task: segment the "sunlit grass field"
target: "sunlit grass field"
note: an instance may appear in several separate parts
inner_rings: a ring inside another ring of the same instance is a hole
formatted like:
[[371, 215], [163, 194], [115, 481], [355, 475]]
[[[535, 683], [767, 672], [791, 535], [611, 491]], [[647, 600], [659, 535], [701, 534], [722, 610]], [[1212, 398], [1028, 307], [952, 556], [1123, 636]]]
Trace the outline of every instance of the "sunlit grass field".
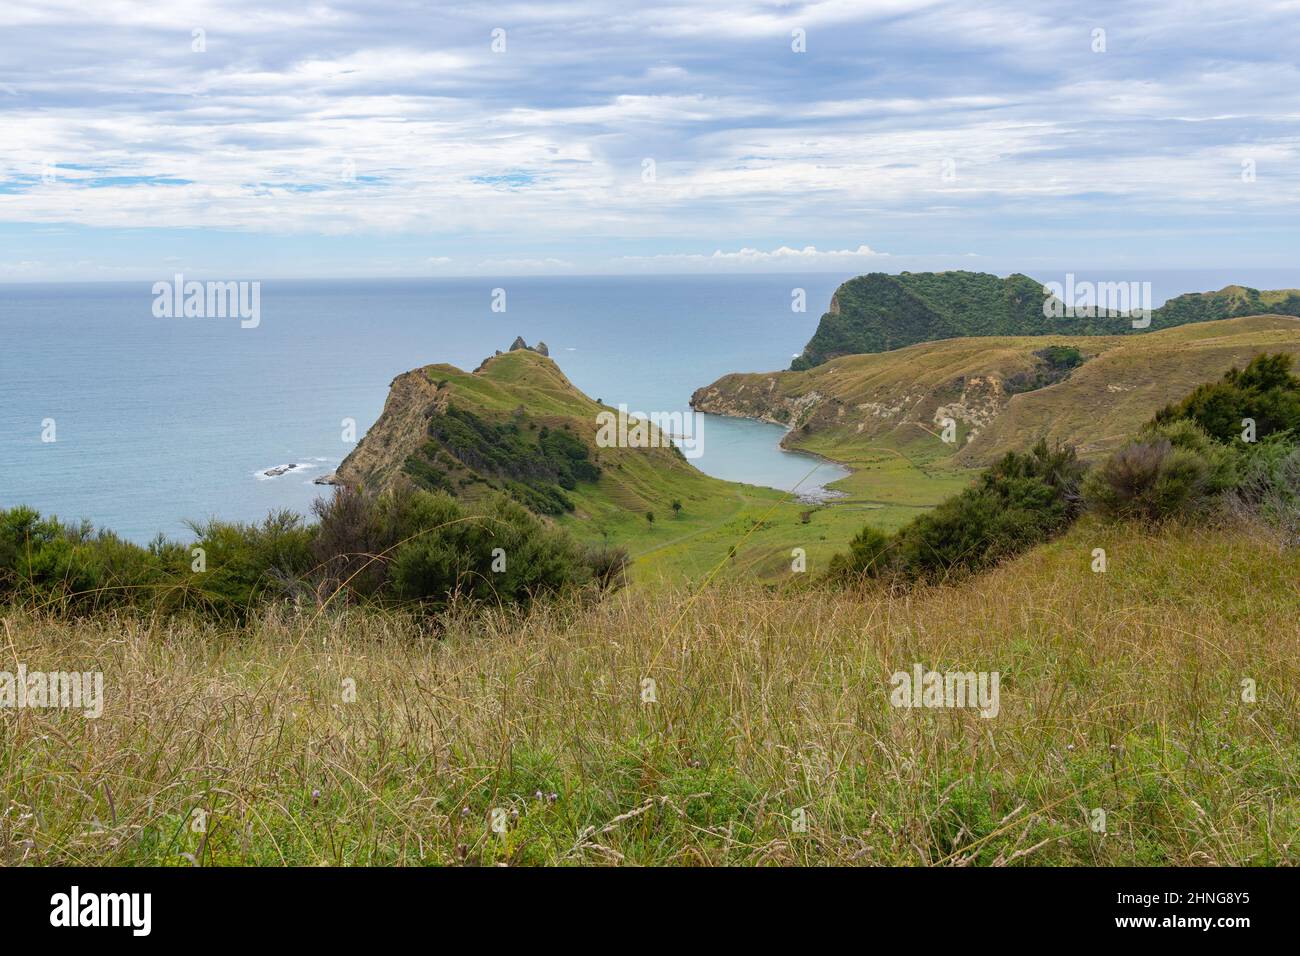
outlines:
[[[388, 613], [274, 609], [246, 628], [106, 617], [71, 623], [3, 611], [4, 669], [102, 669], [107, 700], [100, 720], [65, 711], [0, 709], [0, 864], [302, 865], [583, 864], [1221, 865], [1297, 863], [1300, 851], [1300, 559], [1243, 530], [1170, 528], [1156, 533], [1084, 521], [1063, 538], [979, 578], [905, 593], [827, 592], [791, 585], [636, 586], [597, 602], [539, 605], [529, 612], [458, 611], [425, 622]], [[905, 710], [889, 706], [890, 675], [919, 663], [931, 669], [1001, 673], [1000, 713], [989, 720], [970, 710]], [[1093, 548], [1107, 550], [1107, 572], [1092, 572]], [[1255, 702], [1243, 701], [1244, 680], [1255, 681]]]

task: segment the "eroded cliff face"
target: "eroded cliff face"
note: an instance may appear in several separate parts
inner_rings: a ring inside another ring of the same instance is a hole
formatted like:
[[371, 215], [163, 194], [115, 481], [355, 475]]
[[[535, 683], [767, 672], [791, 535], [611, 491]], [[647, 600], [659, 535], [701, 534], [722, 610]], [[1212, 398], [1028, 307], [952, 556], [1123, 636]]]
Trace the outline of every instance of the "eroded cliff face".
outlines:
[[1006, 407], [1010, 399], [1002, 374], [958, 375], [934, 384], [914, 383], [901, 389], [894, 382], [882, 382], [875, 386], [849, 383], [850, 374], [829, 370], [816, 373], [771, 373], [764, 375], [732, 374], [694, 392], [690, 405], [699, 412], [755, 419], [784, 426], [790, 430], [781, 444], [797, 448], [801, 438], [829, 431], [871, 440], [902, 429], [902, 438], [914, 438], [918, 429], [933, 432], [941, 430], [949, 418], [958, 424], [964, 442], [973, 441]]
[[741, 373], [727, 375], [710, 385], [696, 390], [691, 396], [690, 404], [696, 411], [733, 417], [748, 418], [789, 426], [797, 421], [800, 413], [811, 403], [815, 404], [820, 395], [789, 397], [776, 387], [786, 373], [774, 373], [764, 376]]
[[438, 366], [427, 366], [403, 373], [393, 380], [381, 416], [342, 463], [334, 476], [338, 483], [378, 490], [390, 487], [402, 480], [402, 465], [426, 440], [428, 420], [432, 414], [445, 412], [448, 399], [448, 390], [436, 384]]

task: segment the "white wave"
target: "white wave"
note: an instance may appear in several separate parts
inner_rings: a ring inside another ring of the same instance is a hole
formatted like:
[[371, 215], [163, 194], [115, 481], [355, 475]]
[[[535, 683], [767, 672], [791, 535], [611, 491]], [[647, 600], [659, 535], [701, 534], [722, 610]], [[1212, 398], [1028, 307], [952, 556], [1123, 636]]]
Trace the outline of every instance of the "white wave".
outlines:
[[278, 465], [255, 471], [252, 475], [258, 480], [270, 480], [290, 474], [321, 468], [319, 464], [314, 461], [298, 462]]

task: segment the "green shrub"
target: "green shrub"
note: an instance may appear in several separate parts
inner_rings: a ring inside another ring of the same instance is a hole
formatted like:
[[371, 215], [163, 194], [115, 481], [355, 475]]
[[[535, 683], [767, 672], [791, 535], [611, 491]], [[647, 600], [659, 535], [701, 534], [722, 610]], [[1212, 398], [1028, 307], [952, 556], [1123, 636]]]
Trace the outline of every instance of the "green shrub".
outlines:
[[504, 496], [493, 496], [477, 514], [464, 514], [451, 498], [440, 495], [432, 499], [419, 522], [422, 526], [394, 551], [392, 571], [393, 592], [401, 600], [441, 604], [456, 595], [496, 603], [530, 601], [539, 594], [587, 584], [594, 578], [582, 552], [563, 531], [545, 525], [524, 507]]
[[380, 498], [350, 486], [338, 486], [331, 497], [317, 499], [313, 504], [313, 511], [318, 520], [317, 531], [312, 543], [313, 565], [323, 597], [332, 595], [344, 588], [353, 596], [367, 598], [376, 597], [388, 584], [390, 562], [386, 553], [398, 542], [404, 509], [415, 493], [406, 489]]
[[1205, 459], [1208, 470], [1207, 493], [1217, 494], [1233, 486], [1237, 479], [1239, 449], [1254, 447], [1246, 443], [1237, 443], [1229, 447], [1214, 440], [1194, 420], [1180, 419], [1168, 422], [1148, 424], [1139, 435], [1139, 440], [1166, 439], [1175, 448], [1195, 453]]
[[1216, 481], [1214, 466], [1206, 456], [1196, 451], [1175, 446], [1168, 438], [1152, 436], [1148, 440], [1132, 442], [1118, 450], [1090, 472], [1083, 486], [1083, 494], [1090, 508], [1111, 519], [1153, 521], [1199, 515], [1211, 504]]
[[1226, 497], [1229, 511], [1239, 516], [1256, 520], [1278, 532], [1288, 546], [1300, 546], [1300, 447], [1275, 436], [1255, 445], [1245, 445], [1241, 458], [1238, 481]]
[[[404, 462], [404, 470], [422, 489], [453, 491], [445, 473], [431, 462], [452, 458], [466, 467], [499, 480], [512, 497], [538, 514], [557, 515], [574, 510], [574, 504], [562, 490], [574, 490], [580, 482], [597, 482], [601, 469], [591, 460], [588, 447], [579, 439], [564, 429], [540, 428], [518, 407], [509, 421], [492, 421], [464, 408], [449, 406], [444, 414], [433, 416], [429, 425], [430, 442]], [[526, 433], [536, 431], [536, 438]]]
[[[240, 621], [262, 602], [293, 597], [317, 601], [335, 598], [381, 604], [412, 603], [438, 608], [457, 595], [495, 603], [529, 602], [540, 594], [589, 585], [611, 588], [621, 585], [628, 558], [623, 548], [582, 549], [562, 530], [549, 525], [503, 494], [490, 498], [475, 512], [467, 511], [448, 495], [408, 489], [379, 496], [341, 486], [330, 499], [316, 502], [317, 525], [307, 525], [294, 512], [275, 512], [259, 525], [212, 520], [191, 526], [196, 538], [192, 546], [168, 542], [160, 536], [145, 549], [87, 524], [66, 525], [26, 507], [0, 511], [0, 603], [21, 603], [69, 614], [119, 606], [166, 613], [188, 610]], [[192, 548], [202, 548], [201, 562], [192, 559]]]
[[829, 567], [830, 577], [841, 579], [856, 577], [881, 577], [889, 568], [892, 543], [890, 536], [870, 525], [866, 525], [850, 540], [848, 554], [837, 554], [832, 557]]
[[539, 483], [530, 485], [520, 481], [505, 481], [505, 488], [512, 498], [538, 514], [555, 516], [576, 510], [572, 500], [560, 490], [558, 486]]
[[936, 578], [957, 571], [978, 571], [1043, 541], [1069, 524], [1071, 510], [1064, 499], [1049, 485], [1038, 477], [1011, 477], [993, 479], [986, 477], [974, 488], [944, 502], [931, 512], [918, 517], [898, 531], [896, 545], [899, 563], [912, 577]]
[[218, 616], [241, 618], [264, 598], [290, 593], [314, 565], [312, 546], [315, 529], [305, 525], [301, 516], [287, 509], [271, 513], [261, 524], [213, 520], [189, 524], [196, 537], [195, 546], [203, 549], [206, 570], [191, 573], [190, 582]]
[[1040, 360], [1034, 369], [1007, 377], [1004, 381], [1004, 389], [1010, 394], [1015, 394], [1040, 389], [1064, 380], [1070, 372], [1084, 362], [1084, 357], [1078, 348], [1071, 346], [1053, 345], [1035, 352], [1034, 356]]
[[73, 614], [122, 607], [144, 608], [158, 605], [175, 595], [179, 570], [184, 564], [184, 548], [158, 539], [146, 549], [126, 541], [107, 531], [95, 531], [89, 523], [65, 524], [54, 517], [44, 518], [34, 509], [22, 506], [0, 511], [0, 598]]
[[451, 483], [445, 470], [433, 462], [447, 457], [433, 442], [427, 442], [422, 450], [424, 455], [409, 455], [403, 464], [403, 472], [410, 476], [417, 486], [429, 491], [451, 491]]
[[1051, 448], [1041, 440], [1028, 454], [1009, 453], [987, 470], [974, 485], [902, 527], [891, 540], [867, 526], [852, 541], [848, 555], [838, 555], [831, 561], [832, 576], [861, 575], [876, 576], [893, 570], [907, 578], [937, 579], [953, 573], [980, 570], [1031, 547], [1064, 529], [1078, 515], [1081, 505], [1079, 486], [1084, 469], [1072, 447]]
[[1231, 369], [1220, 381], [1199, 386], [1182, 401], [1162, 409], [1154, 420], [1159, 425], [1182, 419], [1192, 420], [1215, 440], [1227, 444], [1241, 439], [1244, 419], [1254, 419], [1257, 440], [1281, 432], [1300, 432], [1300, 379], [1290, 373], [1294, 357], [1285, 353], [1257, 356], [1243, 370]]

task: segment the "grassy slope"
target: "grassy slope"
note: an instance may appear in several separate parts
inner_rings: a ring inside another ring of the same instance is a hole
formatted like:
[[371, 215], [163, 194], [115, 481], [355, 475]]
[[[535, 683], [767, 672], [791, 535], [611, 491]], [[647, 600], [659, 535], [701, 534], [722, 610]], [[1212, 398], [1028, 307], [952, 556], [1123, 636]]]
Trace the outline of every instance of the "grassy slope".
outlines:
[[[1245, 864], [1300, 863], [1300, 553], [1282, 554], [1245, 532], [1171, 529], [1158, 533], [1084, 523], [1063, 538], [976, 580], [907, 595], [775, 593], [759, 586], [627, 591], [587, 609], [541, 608], [522, 621], [490, 615], [449, 621], [441, 641], [394, 618], [271, 617], [248, 632], [98, 619], [66, 625], [9, 613], [2, 620], [9, 656], [44, 668], [103, 669], [108, 703], [98, 722], [64, 711], [0, 710], [5, 746], [0, 752], [0, 864], [404, 864], [470, 863]], [[904, 711], [888, 707], [889, 675], [916, 662], [936, 668], [1000, 672], [1001, 714], [988, 721], [969, 711]], [[504, 837], [487, 826], [494, 807], [516, 812]], [[1089, 572], [1092, 548], [1107, 548], [1109, 571]], [[189, 828], [196, 806], [209, 812], [206, 837]], [[1095, 807], [1107, 811], [1105, 836], [1088, 828]], [[1258, 682], [1258, 702], [1241, 701], [1242, 679]], [[642, 679], [655, 679], [657, 703], [641, 702]], [[340, 698], [347, 677], [356, 681], [356, 702]], [[798, 808], [806, 808], [807, 833], [791, 827]]]
[[[636, 560], [634, 578], [643, 582], [697, 578], [727, 559], [728, 551], [761, 518], [790, 527], [799, 525], [801, 513], [809, 509], [774, 490], [713, 479], [666, 449], [596, 448], [596, 415], [607, 408], [588, 398], [571, 384], [554, 363], [532, 352], [518, 351], [495, 357], [476, 375], [446, 366], [431, 367], [430, 378], [450, 382], [453, 399], [479, 410], [506, 414], [521, 404], [540, 419], [556, 425], [565, 421], [588, 443], [603, 472], [597, 484], [582, 484], [569, 494], [577, 506], [575, 513], [559, 522], [582, 541], [623, 545]], [[817, 551], [816, 560], [824, 562], [854, 533], [847, 522], [832, 542]], [[738, 559], [749, 562], [769, 557], [772, 549], [766, 540], [738, 550]], [[670, 505], [676, 499], [683, 505], [676, 516]], [[656, 515], [653, 524], [645, 519], [647, 511]]]
[[1113, 449], [1163, 406], [1185, 396], [1201, 383], [1218, 380], [1230, 367], [1244, 367], [1254, 356], [1266, 352], [1289, 352], [1300, 357], [1300, 320], [1281, 316], [1254, 316], [1185, 326], [1109, 342], [1095, 361], [1085, 363], [1063, 383], [1013, 397], [1005, 413], [964, 452], [963, 459], [988, 461], [1009, 450], [1022, 448], [1040, 437], [1076, 444], [1084, 455], [1096, 455]]
[[[574, 514], [561, 517], [558, 522], [584, 542], [623, 545], [636, 560], [632, 576], [640, 583], [696, 579], [716, 569], [722, 578], [745, 574], [776, 575], [789, 571], [793, 547], [805, 549], [809, 570], [821, 570], [870, 515], [890, 527], [902, 523], [920, 507], [932, 505], [944, 496], [939, 488], [927, 495], [908, 494], [893, 502], [885, 491], [880, 501], [857, 498], [831, 508], [818, 509], [774, 490], [709, 478], [668, 449], [598, 448], [595, 443], [597, 413], [607, 409], [574, 388], [554, 362], [531, 351], [520, 350], [494, 357], [473, 374], [445, 364], [427, 366], [422, 372], [449, 402], [501, 421], [522, 405], [532, 420], [554, 428], [566, 425], [588, 444], [602, 471], [599, 481], [566, 493], [577, 505]], [[468, 499], [486, 490], [485, 485], [470, 485], [460, 491]], [[681, 513], [673, 514], [671, 501], [682, 501]], [[655, 514], [654, 523], [645, 520], [647, 511]], [[454, 480], [468, 472], [455, 471]], [[423, 427], [418, 417], [412, 427]], [[812, 511], [807, 524], [802, 517]]]
[[[1171, 328], [1141, 336], [1087, 337], [1056, 336], [965, 338], [926, 343], [886, 353], [846, 356], [802, 372], [732, 374], [696, 393], [705, 408], [719, 407], [753, 416], [815, 395], [818, 401], [801, 406], [786, 444], [850, 463], [874, 461], [900, 451], [919, 464], [928, 462], [931, 477], [942, 465], [971, 466], [984, 465], [1008, 450], [1023, 449], [1041, 437], [1076, 443], [1090, 455], [1105, 451], [1134, 432], [1161, 407], [1264, 351], [1300, 352], [1300, 320], [1286, 316], [1255, 316]], [[1035, 368], [1034, 352], [1051, 345], [1072, 345], [1090, 359], [1061, 383], [1006, 397], [1001, 382]], [[956, 447], [939, 442], [934, 418], [943, 406], [961, 423]], [[867, 469], [850, 480], [869, 484], [873, 478]], [[966, 440], [972, 426], [981, 431], [969, 445]]]

